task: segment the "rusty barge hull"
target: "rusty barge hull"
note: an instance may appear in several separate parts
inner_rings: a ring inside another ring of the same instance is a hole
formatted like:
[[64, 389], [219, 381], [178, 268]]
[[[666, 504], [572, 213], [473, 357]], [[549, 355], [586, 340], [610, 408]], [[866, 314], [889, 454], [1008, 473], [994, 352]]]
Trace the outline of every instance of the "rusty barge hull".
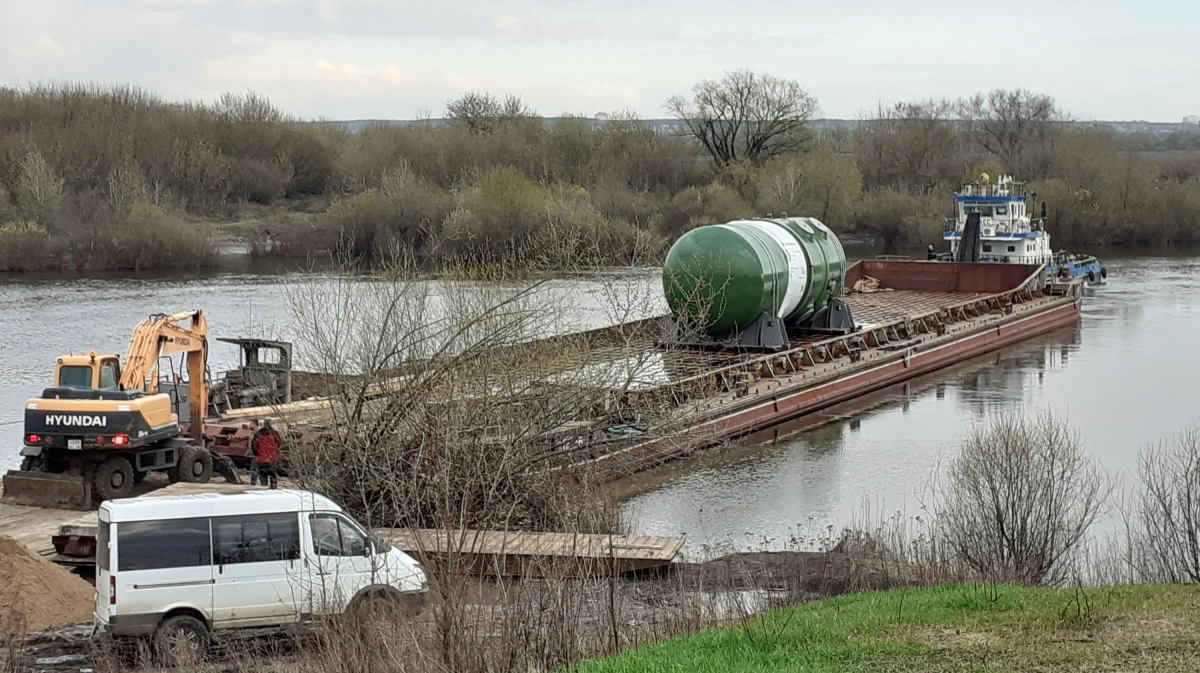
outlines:
[[[611, 481], [790, 420], [1078, 322], [1082, 303], [1082, 284], [1052, 280], [1037, 265], [952, 263], [876, 260], [859, 262], [846, 271], [848, 287], [862, 280], [878, 281], [878, 291], [850, 293], [845, 299], [860, 327], [846, 335], [807, 333], [791, 335], [791, 347], [779, 352], [687, 348], [659, 344], [667, 318], [657, 318], [552, 338], [580, 343], [588, 358], [571, 366], [584, 367], [627, 359], [660, 358], [665, 380], [638, 389], [611, 389], [598, 382], [608, 400], [595, 416], [580, 417], [534, 441], [539, 443], [538, 469], [559, 473], [572, 480]], [[227, 455], [243, 457], [256, 415], [282, 416], [296, 435], [318, 434], [331, 417], [332, 400], [312, 399], [270, 409], [240, 411], [206, 427], [210, 449]], [[615, 409], [637, 414], [644, 410], [655, 419], [640, 434], [611, 434]]]
[[[961, 291], [985, 287], [977, 283], [997, 265], [939, 265], [921, 262], [859, 262], [848, 274], [851, 283], [864, 276], [881, 276], [910, 292], [914, 306], [935, 297], [957, 296], [959, 300], [934, 311], [902, 320], [908, 332], [894, 344], [875, 342], [876, 348], [855, 349], [852, 344], [870, 345], [870, 331], [894, 329], [898, 323], [881, 327], [877, 325], [846, 337], [801, 344], [798, 349], [813, 367], [786, 367], [797, 359], [790, 352], [751, 363], [755, 381], [745, 388], [690, 404], [691, 421], [641, 442], [628, 442], [607, 452], [557, 468], [577, 479], [612, 481], [691, 454], [697, 450], [739, 438], [913, 378], [936, 371], [995, 350], [1078, 323], [1082, 306], [1081, 284], [1045, 282], [1038, 267], [1007, 268], [1008, 274], [1035, 272], [1008, 292]], [[945, 293], [945, 279], [929, 278], [954, 266], [967, 276], [953, 279], [957, 292]], [[830, 351], [841, 345], [841, 352], [820, 363], [812, 358], [813, 351]], [[770, 362], [783, 363], [783, 367], [770, 367]], [[878, 302], [891, 303], [884, 296]]]

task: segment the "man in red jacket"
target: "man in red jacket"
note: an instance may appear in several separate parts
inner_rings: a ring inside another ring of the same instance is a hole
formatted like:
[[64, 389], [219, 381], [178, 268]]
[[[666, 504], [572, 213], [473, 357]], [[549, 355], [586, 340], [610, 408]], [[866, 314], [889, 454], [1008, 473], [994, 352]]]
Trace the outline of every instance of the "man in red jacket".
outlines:
[[273, 489], [278, 488], [278, 465], [280, 458], [280, 451], [282, 444], [282, 440], [278, 432], [272, 427], [270, 419], [265, 419], [260, 427], [251, 438], [251, 452], [259, 467], [259, 474], [263, 484]]

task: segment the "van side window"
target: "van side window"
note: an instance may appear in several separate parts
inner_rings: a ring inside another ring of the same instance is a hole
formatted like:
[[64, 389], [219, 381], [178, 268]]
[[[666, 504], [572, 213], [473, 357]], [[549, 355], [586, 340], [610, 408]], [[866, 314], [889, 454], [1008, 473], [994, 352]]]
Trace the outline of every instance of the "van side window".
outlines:
[[118, 571], [146, 570], [208, 565], [212, 564], [209, 519], [205, 517], [192, 519], [178, 519], [117, 523]]
[[214, 554], [214, 563], [218, 565], [293, 560], [300, 559], [299, 523], [296, 514], [279, 513], [274, 514], [216, 517], [212, 519]]
[[110, 530], [111, 523], [99, 519], [97, 529], [96, 550], [97, 569], [103, 571], [109, 571], [109, 560], [110, 552], [109, 548]]
[[329, 556], [361, 556], [365, 550], [365, 540], [361, 533], [340, 517], [327, 514], [316, 514], [310, 516], [310, 520], [315, 551], [318, 555]]

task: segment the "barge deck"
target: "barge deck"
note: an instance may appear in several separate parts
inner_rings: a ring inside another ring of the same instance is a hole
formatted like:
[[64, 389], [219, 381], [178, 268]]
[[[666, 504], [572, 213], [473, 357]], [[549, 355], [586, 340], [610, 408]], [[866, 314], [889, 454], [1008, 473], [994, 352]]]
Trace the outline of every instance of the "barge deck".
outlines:
[[848, 286], [865, 279], [878, 288], [846, 297], [860, 329], [844, 336], [810, 336], [793, 340], [790, 349], [773, 353], [737, 353], [678, 351], [663, 354], [665, 371], [696, 372], [673, 380], [669, 384], [624, 394], [631, 409], [646, 405], [636, 397], [671, 398], [680, 402], [663, 422], [643, 436], [587, 442], [582, 448], [560, 456], [552, 469], [592, 480], [613, 481], [725, 441], [733, 440], [899, 382], [949, 366], [984, 353], [1077, 323], [1082, 303], [1082, 284], [1046, 278], [1040, 266], [880, 261], [859, 262], [847, 272]]

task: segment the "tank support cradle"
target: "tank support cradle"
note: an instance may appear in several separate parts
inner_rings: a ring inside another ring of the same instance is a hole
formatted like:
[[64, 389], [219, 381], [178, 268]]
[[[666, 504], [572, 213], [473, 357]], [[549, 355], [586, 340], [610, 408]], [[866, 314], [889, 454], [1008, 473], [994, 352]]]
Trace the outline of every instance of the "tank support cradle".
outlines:
[[691, 333], [676, 327], [675, 345], [705, 348], [734, 348], [779, 350], [791, 347], [783, 319], [775, 317], [765, 312], [759, 318], [744, 330], [736, 331], [724, 337], [716, 338], [704, 333]]
[[847, 334], [855, 330], [855, 323], [849, 306], [842, 298], [831, 298], [825, 307], [809, 318], [795, 325], [795, 329], [801, 331], [812, 331], [842, 334]]

